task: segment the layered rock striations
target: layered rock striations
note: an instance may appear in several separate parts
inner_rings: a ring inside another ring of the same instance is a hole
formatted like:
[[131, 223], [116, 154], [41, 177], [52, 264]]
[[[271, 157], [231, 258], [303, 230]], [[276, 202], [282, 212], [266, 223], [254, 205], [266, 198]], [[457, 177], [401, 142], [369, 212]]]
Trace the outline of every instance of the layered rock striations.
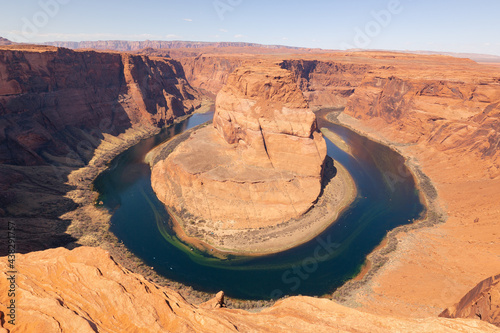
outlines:
[[[346, 109], [338, 118], [342, 122], [374, 138], [390, 145], [407, 158], [416, 175], [420, 175], [418, 183], [427, 200], [428, 218], [415, 226], [429, 226], [429, 228], [414, 229], [397, 235], [397, 249], [383, 268], [373, 279], [369, 293], [357, 292], [357, 299], [369, 311], [380, 313], [394, 313], [396, 308], [400, 315], [422, 316], [439, 313], [466, 293], [470, 286], [490, 276], [498, 274], [500, 246], [498, 239], [498, 221], [500, 194], [500, 148], [499, 132], [500, 72], [498, 67], [478, 64], [472, 61], [441, 56], [426, 56], [381, 54], [375, 61], [381, 62], [392, 55], [390, 68], [380, 66], [368, 72], [349, 100]], [[397, 177], [407, 177], [403, 173]]]
[[282, 62], [280, 67], [290, 70], [295, 74], [298, 85], [303, 92], [311, 107], [320, 108], [341, 108], [345, 106], [349, 98], [354, 92], [357, 87], [362, 81], [367, 72], [372, 69], [372, 65], [368, 63], [353, 63], [327, 59], [321, 60], [313, 60], [289, 59]]
[[[32, 165], [51, 163], [51, 157], [72, 154], [87, 162], [90, 156], [85, 155], [100, 139], [103, 132], [116, 135], [131, 127], [139, 125], [159, 127], [172, 122], [174, 118], [192, 112], [199, 103], [198, 94], [186, 81], [180, 64], [172, 60], [114, 53], [101, 53], [92, 51], [78, 52], [50, 47], [25, 46], [6, 46], [0, 50], [0, 141], [0, 163]], [[91, 142], [92, 147], [79, 147], [78, 143], [83, 140]]]
[[182, 54], [171, 53], [182, 65], [186, 73], [186, 77], [193, 86], [211, 96], [215, 97], [226, 83], [229, 76], [235, 69], [243, 65], [246, 57], [235, 55], [215, 55], [195, 53], [186, 55], [184, 51]]
[[[361, 61], [346, 61], [340, 57], [332, 59], [327, 57], [315, 56], [319, 59], [312, 56], [298, 55], [289, 56], [284, 60], [280, 57], [273, 57], [279, 61], [282, 68], [292, 71], [299, 87], [302, 91], [311, 108], [322, 108], [329, 107], [340, 108], [344, 107], [357, 86], [361, 83], [366, 73], [372, 69], [372, 64]], [[210, 95], [216, 95], [226, 83], [230, 73], [242, 65], [255, 63], [257, 60], [251, 55], [211, 53], [211, 50], [195, 52], [176, 51], [172, 50], [169, 54], [181, 63], [191, 85], [202, 90]], [[271, 58], [271, 55], [261, 55], [260, 58]]]
[[[77, 52], [53, 47], [16, 44], [0, 47], [0, 231], [5, 232], [9, 221], [18, 225], [17, 238], [18, 252], [25, 252], [66, 245], [85, 235], [93, 239], [89, 234], [95, 232], [100, 213], [91, 208], [80, 211], [71, 217], [65, 214], [93, 201], [94, 195], [87, 186], [111, 158], [140, 139], [157, 133], [163, 126], [193, 111], [200, 103], [199, 94], [186, 81], [182, 68], [178, 62], [167, 59], [125, 54], [88, 51]], [[7, 243], [0, 245], [0, 253], [7, 254]], [[72, 175], [75, 170], [90, 165], [92, 170], [81, 170]]]
[[[464, 60], [445, 57], [360, 52], [333, 54], [315, 59], [306, 56], [284, 67], [292, 70], [302, 91], [310, 90], [312, 96], [319, 93], [324, 102], [329, 95], [340, 106], [348, 106], [339, 119], [365, 133], [390, 143], [428, 176], [436, 188], [431, 198], [440, 199], [448, 217], [430, 215], [425, 228], [397, 234], [397, 248], [390, 253], [390, 260], [375, 274], [368, 274], [373, 280], [353, 298], [362, 304], [363, 314], [326, 300], [301, 297], [289, 298], [258, 314], [226, 309], [202, 310], [186, 303], [177, 294], [155, 285], [115, 264], [103, 250], [83, 248], [72, 251], [60, 249], [18, 256], [19, 270], [19, 331], [81, 331], [146, 330], [202, 331], [211, 326], [220, 330], [277, 331], [428, 331], [442, 332], [499, 330], [486, 323], [473, 320], [436, 318], [420, 319], [400, 317], [434, 317], [459, 299], [478, 281], [498, 273], [499, 261], [498, 224], [499, 178], [498, 147], [500, 70]], [[145, 90], [166, 84], [150, 84], [158, 80], [156, 65], [172, 63], [161, 59], [107, 53], [81, 52], [18, 45], [0, 53], [5, 62], [0, 66], [2, 127], [1, 160], [20, 165], [0, 165], [0, 229], [5, 230], [8, 219], [17, 222], [17, 245], [22, 252], [69, 243], [53, 235], [68, 236], [64, 231], [67, 225], [56, 219], [68, 205], [55, 198], [61, 198], [75, 205], [65, 194], [73, 187], [52, 176], [41, 165], [57, 157], [65, 154], [80, 142], [93, 142], [83, 129], [98, 129], [110, 146], [120, 139], [114, 136], [133, 126], [131, 118], [138, 127], [161, 123], [154, 100], [162, 100], [163, 88], [150, 93], [150, 102], [144, 102]], [[497, 290], [494, 278], [491, 287], [469, 294], [470, 300], [447, 310], [449, 314], [490, 318], [493, 312], [485, 312]], [[190, 76], [201, 74], [213, 81], [207, 84], [216, 92], [230, 76], [234, 63], [218, 66], [217, 60], [208, 59], [209, 70], [202, 70], [201, 61], [183, 62]], [[9, 329], [7, 322], [7, 278], [0, 280], [0, 325]], [[226, 123], [219, 128], [228, 137], [238, 137], [240, 129]], [[74, 151], [86, 159], [73, 165], [81, 165], [93, 156], [81, 146]], [[338, 71], [335, 66], [314, 65], [303, 60], [339, 63]], [[113, 121], [102, 130], [95, 118], [103, 117]], [[212, 135], [224, 145], [238, 147], [240, 143], [228, 144], [215, 130]], [[182, 84], [182, 73], [163, 81]], [[178, 98], [189, 111], [192, 99]], [[28, 205], [40, 198], [46, 200], [34, 209]], [[3, 271], [7, 271], [7, 258], [0, 258]], [[30, 224], [24, 222], [33, 216], [43, 217]], [[21, 211], [20, 217], [10, 218], [14, 211]], [[83, 183], [74, 177], [70, 184]], [[19, 166], [24, 163], [36, 166], [32, 168]], [[195, 95], [186, 85], [186, 92]]]
[[500, 73], [492, 68], [478, 65], [469, 60], [452, 58], [441, 56], [412, 58], [395, 60], [392, 68], [379, 67], [366, 74], [347, 103], [345, 113], [359, 119], [373, 122], [382, 120], [387, 133], [400, 130], [400, 140], [418, 144], [425, 143], [441, 151], [479, 155], [484, 160], [492, 160], [491, 172], [492, 179], [500, 174], [499, 164], [500, 138], [498, 131], [500, 106]]
[[[16, 307], [15, 326], [9, 323], [10, 299], [8, 295], [9, 283], [3, 274], [0, 283], [0, 331], [23, 332], [233, 332], [406, 332], [497, 332], [498, 328], [488, 323], [472, 319], [452, 319], [433, 317], [422, 319], [402, 318], [370, 314], [342, 306], [330, 300], [307, 297], [292, 297], [279, 301], [273, 306], [256, 313], [239, 310], [190, 304], [182, 296], [168, 288], [159, 286], [139, 275], [131, 272], [115, 262], [106, 251], [98, 248], [82, 247], [70, 251], [62, 248], [54, 249], [17, 256], [16, 294], [15, 301]], [[0, 257], [0, 270], [4, 272], [9, 270], [6, 257]]]
[[154, 166], [152, 172], [152, 185], [160, 200], [166, 205], [180, 212], [184, 209], [190, 214], [211, 221], [220, 221], [222, 228], [236, 229], [261, 227], [299, 217], [313, 205], [321, 190], [321, 180], [326, 153], [326, 145], [322, 136], [316, 127], [316, 118], [309, 108], [291, 73], [276, 66], [257, 66], [239, 68], [231, 74], [226, 85], [217, 96], [213, 126], [197, 130], [167, 158]]

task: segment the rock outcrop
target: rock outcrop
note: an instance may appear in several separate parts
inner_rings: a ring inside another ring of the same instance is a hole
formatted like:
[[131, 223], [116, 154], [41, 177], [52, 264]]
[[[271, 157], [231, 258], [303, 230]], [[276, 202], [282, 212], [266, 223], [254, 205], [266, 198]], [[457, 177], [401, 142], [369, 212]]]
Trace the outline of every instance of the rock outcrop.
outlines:
[[223, 291], [219, 291], [215, 296], [215, 297], [204, 303], [200, 304], [200, 307], [203, 308], [213, 309], [226, 307], [226, 305], [224, 299], [225, 295]]
[[[499, 136], [500, 68], [467, 60], [441, 56], [425, 56], [371, 53], [378, 57], [371, 61], [373, 68], [363, 79], [349, 100], [346, 109], [337, 117], [341, 122], [391, 146], [405, 156], [419, 177], [420, 189], [426, 194], [430, 214], [424, 222], [403, 233], [399, 233], [393, 244], [397, 243], [397, 249], [389, 255], [388, 262], [372, 279], [370, 290], [355, 291], [357, 301], [368, 311], [379, 313], [396, 313], [407, 316], [437, 315], [464, 295], [472, 284], [498, 273], [500, 246], [498, 240], [500, 191], [500, 157]], [[419, 230], [418, 226], [431, 226]], [[403, 173], [397, 177], [407, 177]]]
[[447, 318], [470, 318], [479, 319], [500, 327], [500, 275], [499, 275], [483, 280], [470, 291], [455, 305], [443, 311], [439, 316]]
[[416, 143], [425, 143], [441, 151], [455, 152], [459, 154], [476, 154], [485, 160], [492, 161], [490, 171], [492, 178], [500, 175], [500, 134], [498, 130], [500, 123], [500, 73], [485, 66], [480, 66], [469, 60], [437, 56], [412, 59], [408, 56], [394, 61], [392, 69], [380, 67], [367, 73], [346, 105], [345, 113], [359, 119], [373, 122], [383, 120], [385, 132], [399, 131], [401, 141]]
[[[353, 298], [362, 305], [362, 313], [326, 300], [304, 297], [288, 298], [257, 314], [227, 309], [202, 309], [186, 303], [178, 294], [157, 286], [117, 265], [100, 249], [79, 248], [73, 251], [58, 249], [19, 256], [18, 332], [47, 331], [204, 331], [370, 331], [489, 332], [499, 329], [478, 320], [437, 318], [419, 319], [402, 317], [423, 317], [435, 316], [466, 293], [476, 282], [498, 273], [500, 246], [498, 239], [499, 165], [498, 148], [500, 69], [448, 57], [369, 52], [330, 54], [326, 56], [291, 56], [284, 68], [292, 70], [298, 84], [309, 100], [333, 106], [348, 106], [339, 118], [367, 134], [390, 143], [429, 177], [436, 187], [433, 199], [439, 199], [447, 214], [446, 223], [435, 225], [443, 217], [429, 215], [428, 228], [410, 230], [397, 236], [397, 248], [389, 254], [390, 260], [375, 274], [368, 274], [373, 280]], [[183, 82], [182, 71], [172, 62], [165, 59], [107, 53], [83, 52], [17, 45], [1, 48], [0, 73], [1, 107], [0, 154], [2, 161], [20, 165], [0, 165], [0, 230], [3, 234], [14, 210], [20, 213], [13, 219], [19, 227], [16, 232], [18, 246], [23, 252], [66, 244], [72, 241], [64, 231], [72, 221], [57, 218], [77, 204], [65, 195], [78, 183], [90, 183], [90, 179], [59, 179], [50, 168], [55, 162], [71, 166], [63, 175], [88, 161], [92, 156], [94, 136], [111, 145], [130, 127], [155, 127], [189, 111], [195, 92]], [[181, 60], [189, 77], [209, 80], [204, 87], [216, 93], [240, 61], [236, 56], [221, 65], [217, 59], [194, 54]], [[498, 288], [471, 295], [472, 301], [447, 313], [475, 314], [480, 309], [481, 320], [490, 317], [483, 306]], [[0, 326], [8, 328], [7, 306], [6, 277], [0, 280]], [[173, 95], [169, 117], [164, 116], [154, 101], [163, 101], [164, 91]], [[240, 130], [226, 122], [220, 127], [225, 136], [239, 138]], [[0, 271], [7, 272], [6, 258], [0, 258]], [[214, 129], [213, 134], [225, 145], [229, 145]], [[163, 73], [169, 73], [168, 66], [175, 72], [159, 80]], [[40, 200], [35, 209], [27, 205]], [[282, 54], [273, 60], [284, 61]], [[180, 94], [183, 85], [188, 95]], [[101, 163], [109, 160], [104, 153]], [[99, 119], [112, 120], [100, 124]]]
[[[236, 332], [410, 332], [468, 332], [497, 332], [498, 328], [488, 323], [472, 319], [451, 319], [434, 317], [422, 319], [399, 318], [390, 316], [380, 316], [361, 312], [340, 305], [330, 300], [307, 297], [291, 297], [280, 301], [270, 308], [255, 313], [225, 308], [206, 308], [190, 304], [181, 296], [168, 288], [159, 286], [137, 274], [132, 273], [116, 263], [105, 250], [97, 248], [81, 247], [70, 251], [62, 248], [54, 249], [17, 256], [15, 327], [9, 323], [10, 317], [8, 290], [10, 286], [5, 273], [0, 276], [0, 330], [5, 329], [18, 333], [31, 332], [90, 332]], [[7, 258], [3, 256], [0, 260], [0, 271], [7, 272]]]
[[209, 221], [220, 221], [222, 229], [259, 228], [301, 216], [310, 208], [320, 194], [322, 173], [326, 152], [326, 145], [322, 136], [316, 127], [316, 119], [296, 84], [292, 73], [276, 66], [265, 66], [241, 67], [231, 74], [226, 85], [218, 94], [213, 124], [214, 128], [203, 128], [193, 133], [188, 140], [179, 145], [169, 157], [154, 166], [152, 172], [152, 185], [160, 200], [167, 206], [180, 212], [184, 209], [190, 214]]
[[182, 65], [185, 71], [186, 77], [193, 86], [211, 96], [215, 97], [226, 83], [230, 73], [231, 73], [237, 68], [243, 65], [245, 61], [245, 57], [234, 55], [208, 55], [195, 53], [191, 55], [173, 53], [173, 55]]
[[[316, 56], [320, 59], [298, 59], [306, 56], [296, 55], [280, 62], [282, 68], [292, 71], [295, 76], [298, 85], [311, 108], [324, 108], [329, 107], [340, 108], [344, 107], [357, 86], [361, 83], [365, 74], [373, 68], [372, 64], [365, 62], [350, 62], [339, 59], [332, 60]], [[202, 90], [209, 95], [215, 96], [226, 83], [229, 76], [235, 69], [247, 63], [251, 64], [255, 62], [255, 58], [250, 55], [210, 53], [210, 50], [189, 53], [184, 51], [171, 50], [169, 54], [182, 64], [187, 78], [191, 85]]]

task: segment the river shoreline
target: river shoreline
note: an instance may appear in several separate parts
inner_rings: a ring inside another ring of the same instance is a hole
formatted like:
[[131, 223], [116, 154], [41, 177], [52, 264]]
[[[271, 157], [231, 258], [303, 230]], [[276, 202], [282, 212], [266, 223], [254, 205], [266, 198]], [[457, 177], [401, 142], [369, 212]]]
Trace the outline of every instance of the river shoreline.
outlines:
[[[88, 166], [77, 171], [89, 171], [88, 175], [89, 182], [80, 187], [81, 191], [86, 187], [85, 191], [80, 193], [81, 197], [86, 197], [86, 201], [87, 205], [78, 209], [80, 213], [75, 215], [81, 220], [87, 215], [88, 219], [87, 224], [95, 224], [93, 221], [96, 216], [100, 216], [99, 221], [100, 236], [94, 237], [95, 233], [90, 237], [82, 237], [77, 243], [82, 245], [99, 246], [109, 251], [116, 260], [130, 270], [140, 274], [159, 284], [168, 286], [180, 292], [189, 300], [194, 303], [198, 303], [208, 299], [213, 296], [208, 293], [196, 291], [192, 287], [176, 282], [167, 279], [159, 275], [150, 267], [144, 264], [142, 260], [136, 257], [109, 231], [109, 222], [111, 214], [101, 208], [94, 205], [96, 197], [96, 193], [91, 191], [93, 179], [106, 169], [106, 167], [101, 167], [97, 169], [93, 166], [88, 170]], [[378, 253], [372, 252], [368, 259], [373, 263], [370, 269], [361, 281], [349, 281], [334, 294], [334, 298], [343, 300], [347, 297], [351, 300], [355, 299], [352, 293], [346, 294], [346, 291], [353, 290], [353, 284], [358, 287], [367, 284], [373, 275], [388, 259], [379, 258], [389, 253], [391, 248], [395, 248], [395, 244], [393, 238], [388, 236], [389, 240], [387, 246], [379, 251], [384, 253]], [[102, 159], [102, 155], [106, 157], [106, 161], [102, 161], [100, 165], [104, 165], [117, 156], [126, 149], [132, 146], [142, 139], [149, 137], [157, 133], [142, 134], [125, 146], [121, 145], [113, 150], [113, 154], [108, 151], [100, 156], [96, 153], [95, 159]], [[260, 307], [264, 305], [271, 305], [273, 302], [263, 302], [229, 300], [230, 304], [237, 308]], [[408, 227], [413, 225], [407, 225], [392, 231], [388, 234], [396, 233], [400, 231], [399, 229]], [[343, 125], [361, 134], [364, 134], [347, 125]], [[82, 215], [82, 210], [91, 211], [91, 213]], [[89, 200], [89, 194], [92, 198]], [[341, 295], [340, 299], [337, 295]]]
[[413, 221], [409, 224], [400, 226], [388, 232], [384, 239], [367, 257], [365, 263], [360, 269], [360, 271], [342, 286], [335, 291], [331, 296], [335, 300], [346, 306], [355, 307], [361, 306], [356, 301], [356, 294], [361, 292], [365, 293], [369, 293], [371, 289], [371, 283], [374, 277], [382, 268], [385, 264], [391, 260], [395, 252], [398, 242], [398, 234], [408, 232], [412, 230], [428, 227], [445, 222], [447, 218], [446, 214], [443, 210], [438, 201], [436, 187], [429, 178], [421, 170], [418, 160], [406, 154], [398, 148], [400, 145], [396, 143], [380, 137], [363, 128], [357, 122], [357, 120], [337, 110], [328, 113], [324, 118], [328, 121], [345, 127], [373, 141], [377, 142], [386, 146], [405, 158], [405, 164], [415, 180], [415, 185], [419, 192], [420, 199], [425, 208], [421, 218]]
[[[77, 240], [65, 247], [71, 249], [82, 246], [100, 247], [108, 251], [115, 261], [130, 271], [141, 275], [159, 285], [168, 287], [182, 294], [184, 298], [193, 304], [202, 303], [212, 298], [213, 294], [195, 290], [190, 286], [171, 280], [160, 275], [151, 267], [129, 250], [109, 229], [113, 212], [101, 206], [98, 200], [98, 194], [94, 189], [94, 182], [97, 177], [107, 170], [111, 161], [128, 149], [136, 145], [141, 141], [148, 139], [160, 133], [161, 128], [142, 128], [130, 129], [116, 137], [108, 136], [95, 151], [92, 160], [82, 168], [72, 171], [68, 178], [67, 184], [71, 185], [76, 188], [65, 195], [79, 205], [75, 210], [68, 212], [60, 217], [72, 221], [66, 232]], [[262, 303], [254, 303], [233, 301], [229, 299], [227, 304], [232, 304], [236, 308], [245, 308], [260, 307]], [[174, 125], [186, 120], [198, 111], [175, 119], [173, 123], [164, 128], [164, 130], [172, 130]], [[208, 111], [202, 109], [203, 113]]]
[[[68, 176], [67, 184], [75, 188], [65, 195], [79, 205], [77, 208], [64, 214], [60, 217], [71, 221], [66, 232], [76, 239], [66, 246], [70, 250], [80, 246], [99, 247], [109, 252], [113, 260], [131, 272], [138, 274], [158, 285], [167, 287], [179, 293], [191, 304], [200, 304], [213, 298], [215, 294], [197, 290], [189, 285], [169, 279], [158, 273], [142, 259], [129, 250], [109, 229], [113, 212], [103, 207], [98, 199], [99, 195], [94, 189], [94, 180], [109, 168], [109, 164], [122, 153], [141, 142], [157, 135], [163, 130], [172, 131], [175, 125], [186, 120], [193, 115], [199, 113], [203, 114], [210, 111], [212, 104], [208, 103], [205, 108], [201, 108], [190, 114], [175, 119], [173, 123], [162, 129], [154, 127], [130, 129], [116, 137], [106, 136], [100, 146], [96, 148], [92, 160], [84, 167], [74, 170]], [[243, 309], [255, 311], [272, 306], [275, 301], [262, 301], [242, 300], [226, 297], [226, 304], [227, 308]]]

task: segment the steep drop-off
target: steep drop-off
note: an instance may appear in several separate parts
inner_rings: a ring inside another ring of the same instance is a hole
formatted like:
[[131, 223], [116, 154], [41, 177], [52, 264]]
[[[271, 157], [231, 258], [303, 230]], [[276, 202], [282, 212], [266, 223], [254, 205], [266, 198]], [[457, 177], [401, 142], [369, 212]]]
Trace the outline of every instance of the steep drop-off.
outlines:
[[295, 75], [300, 88], [303, 92], [311, 106], [317, 108], [325, 108], [329, 107], [336, 108], [341, 108], [345, 106], [349, 98], [354, 92], [356, 88], [361, 82], [364, 76], [373, 67], [369, 64], [364, 64], [344, 63], [339, 61], [319, 60], [296, 60], [292, 59], [281, 62], [281, 67], [292, 71]]
[[315, 116], [310, 110], [291, 72], [272, 65], [243, 66], [231, 74], [227, 83], [217, 96], [213, 126], [197, 130], [165, 159], [157, 163], [152, 170], [152, 185], [159, 199], [167, 206], [217, 225], [217, 229], [255, 229], [277, 224], [303, 215], [317, 199], [321, 190], [326, 147], [322, 134], [317, 129]]
[[[415, 174], [420, 175], [419, 183], [430, 208], [427, 219], [395, 237], [387, 263], [355, 297], [367, 310], [382, 314], [397, 313], [402, 315], [421, 316], [440, 313], [442, 309], [455, 303], [478, 281], [498, 274], [500, 246], [498, 242], [500, 187], [500, 136], [499, 132], [500, 72], [497, 68], [477, 64], [469, 60], [438, 56], [417, 56], [390, 54], [381, 54], [373, 62], [386, 62], [390, 57], [391, 67], [379, 67], [368, 72], [349, 100], [343, 113], [338, 116], [339, 121], [393, 147], [406, 157]], [[388, 181], [396, 181], [407, 174], [388, 175]]]
[[[115, 264], [102, 250], [83, 248], [70, 252], [60, 249], [19, 256], [19, 331], [30, 331], [32, 322], [43, 328], [80, 326], [83, 331], [111, 331], [117, 329], [144, 331], [168, 328], [193, 331], [214, 327], [218, 330], [263, 331], [410, 331], [449, 332], [499, 329], [478, 321], [440, 318], [412, 319], [400, 317], [434, 317], [455, 303], [479, 281], [498, 274], [500, 246], [498, 241], [500, 189], [498, 150], [500, 70], [449, 57], [368, 52], [273, 58], [277, 61], [297, 59], [286, 67], [294, 72], [303, 91], [310, 88], [312, 97], [330, 82], [331, 97], [331, 106], [348, 106], [338, 117], [342, 123], [389, 144], [406, 156], [413, 169], [428, 176], [427, 182], [421, 181], [422, 189], [431, 182], [436, 189], [427, 197], [445, 212], [443, 216], [429, 215], [422, 228], [411, 226], [390, 239], [382, 250], [387, 263], [374, 273], [368, 273], [346, 301], [356, 300], [363, 312], [354, 311], [327, 300], [299, 297], [287, 299], [258, 314], [222, 309], [205, 312], [185, 303], [176, 294], [155, 285]], [[35, 164], [33, 167], [0, 164], [0, 232], [6, 234], [7, 221], [12, 220], [20, 227], [16, 230], [18, 251], [23, 252], [63, 245], [75, 240], [65, 230], [74, 220], [93, 221], [92, 228], [74, 234], [90, 238], [101, 221], [80, 208], [76, 215], [62, 215], [80, 205], [92, 203], [92, 193], [87, 190], [93, 177], [116, 152], [116, 148], [130, 146], [138, 137], [151, 135], [164, 118], [165, 123], [170, 117], [153, 115], [159, 110], [153, 100], [162, 99], [164, 83], [159, 83], [158, 95], [148, 90], [156, 72], [156, 65], [170, 67], [165, 59], [100, 53], [17, 46], [17, 50], [1, 48], [0, 57], [17, 66], [0, 66], [2, 101], [2, 137], [0, 155], [5, 162]], [[225, 83], [226, 69], [215, 65], [204, 74], [215, 93]], [[58, 86], [66, 86], [86, 117], [71, 114], [72, 107], [59, 111], [57, 105], [73, 106], [72, 100], [59, 95]], [[6, 326], [7, 280], [2, 277], [0, 295], [2, 316], [1, 325]], [[189, 75], [196, 76], [206, 69], [180, 59]], [[74, 169], [90, 159], [94, 174], [73, 174]], [[329, 72], [321, 70], [324, 66], [303, 63], [313, 60], [340, 64]], [[99, 149], [95, 151], [94, 136], [87, 135], [93, 128], [80, 128], [80, 122], [86, 126], [97, 126]], [[162, 82], [183, 81], [181, 71]], [[112, 115], [103, 124], [104, 132], [97, 121], [103, 114]], [[178, 98], [188, 111], [193, 100]], [[85, 195], [84, 199], [66, 196], [69, 191]], [[73, 68], [83, 68], [76, 80], [71, 74]], [[409, 175], [389, 175], [392, 181]], [[6, 258], [1, 258], [2, 271], [6, 271]], [[65, 68], [66, 74], [55, 75], [58, 68]], [[74, 93], [70, 87], [78, 87], [85, 93]], [[145, 70], [126, 73], [131, 67]], [[228, 62], [227, 71], [238, 66]], [[140, 120], [135, 129], [131, 119]], [[113, 127], [124, 124], [127, 129]], [[44, 130], [36, 130], [39, 123]]]
[[[177, 332], [374, 332], [435, 332], [443, 333], [468, 332], [497, 332], [498, 328], [488, 323], [470, 319], [453, 319], [441, 318], [409, 319], [368, 314], [342, 306], [330, 300], [307, 297], [292, 297], [279, 301], [273, 306], [258, 313], [224, 308], [217, 309], [189, 304], [183, 297], [168, 288], [159, 286], [137, 274], [132, 273], [115, 262], [106, 251], [98, 248], [81, 247], [71, 251], [61, 248], [17, 256], [16, 318], [15, 327], [8, 323], [10, 311], [7, 307], [10, 302], [8, 295], [9, 284], [3, 273], [0, 282], [0, 331], [4, 328], [20, 333], [29, 332], [82, 332]], [[0, 271], [8, 271], [6, 257], [0, 257]]]
[[183, 67], [186, 73], [186, 77], [193, 86], [204, 91], [207, 95], [215, 97], [220, 90], [227, 81], [229, 74], [244, 63], [246, 57], [226, 55], [219, 56], [217, 55], [210, 55], [196, 54], [189, 56], [183, 55], [176, 57]]
[[[279, 61], [281, 67], [293, 72], [297, 83], [308, 102], [310, 107], [314, 109], [328, 107], [340, 108], [345, 106], [349, 97], [353, 94], [355, 89], [361, 82], [364, 76], [373, 66], [368, 63], [347, 62], [342, 59], [331, 59], [327, 57], [316, 59], [312, 56], [308, 56], [312, 60], [302, 60], [300, 55], [287, 56], [285, 61], [278, 57], [274, 57], [275, 61]], [[242, 64], [251, 64], [259, 61], [264, 58], [273, 58], [269, 55], [262, 55], [258, 57], [251, 55], [231, 54], [195, 53], [190, 54], [186, 52], [172, 51], [171, 55], [181, 63], [186, 73], [186, 77], [193, 86], [201, 89], [214, 97], [226, 82], [229, 74]]]
[[[432, 56], [383, 52], [351, 52], [314, 55], [276, 56], [282, 67], [292, 70], [311, 107], [322, 105], [347, 108], [338, 116], [341, 122], [365, 134], [390, 145], [406, 156], [417, 176], [422, 174], [420, 184], [424, 192], [428, 190], [430, 203], [440, 208], [440, 212], [432, 212], [422, 225], [435, 226], [399, 234], [390, 247], [390, 254], [382, 256], [388, 263], [356, 297], [367, 310], [385, 314], [394, 313], [413, 316], [437, 315], [446, 307], [451, 306], [478, 281], [498, 274], [500, 246], [498, 239], [498, 210], [500, 180], [499, 139], [500, 72], [497, 67], [478, 64], [470, 60], [436, 55]], [[397, 181], [408, 174], [388, 175], [388, 181]], [[443, 225], [435, 224], [447, 220]], [[462, 248], [468, 251], [457, 251]]]
[[[166, 59], [115, 53], [105, 53], [90, 51], [77, 52], [66, 49], [28, 45], [14, 45], [0, 47], [0, 218], [2, 231], [7, 225], [7, 220], [14, 220], [18, 226], [18, 251], [23, 252], [63, 245], [76, 239], [65, 232], [72, 221], [60, 217], [78, 207], [82, 201], [91, 201], [93, 197], [90, 192], [79, 192], [70, 197], [67, 193], [91, 181], [95, 174], [82, 173], [77, 176], [69, 177], [70, 173], [90, 163], [101, 170], [109, 158], [142, 137], [150, 136], [177, 117], [186, 115], [200, 105], [199, 94], [185, 80], [182, 68], [176, 61]], [[7, 253], [2, 243], [1, 253]]]
[[0, 49], [0, 79], [2, 83], [0, 87], [0, 163], [31, 165], [53, 162], [52, 156], [67, 155], [71, 152], [81, 157], [86, 162], [90, 158], [85, 153], [86, 147], [78, 147], [78, 142], [92, 136], [96, 142], [102, 133], [116, 135], [135, 125], [156, 126], [160, 127], [172, 122], [174, 118], [192, 112], [197, 104], [198, 93], [190, 87], [184, 78], [182, 67], [175, 61], [165, 59], [114, 53], [76, 52], [65, 49], [45, 48], [12, 47]]
[[[498, 156], [500, 156], [500, 93], [500, 77], [489, 76], [487, 72], [474, 72], [470, 70], [460, 73], [448, 69], [444, 74], [432, 73], [429, 68], [417, 71], [409, 68], [398, 71], [375, 71], [365, 76], [362, 82], [348, 103], [345, 113], [364, 120], [381, 119], [393, 130], [404, 129], [405, 141], [418, 144], [425, 143], [441, 151], [455, 152], [459, 154], [477, 154], [483, 161], [492, 162], [489, 170], [492, 179], [500, 175]], [[457, 63], [466, 68], [463, 63]]]

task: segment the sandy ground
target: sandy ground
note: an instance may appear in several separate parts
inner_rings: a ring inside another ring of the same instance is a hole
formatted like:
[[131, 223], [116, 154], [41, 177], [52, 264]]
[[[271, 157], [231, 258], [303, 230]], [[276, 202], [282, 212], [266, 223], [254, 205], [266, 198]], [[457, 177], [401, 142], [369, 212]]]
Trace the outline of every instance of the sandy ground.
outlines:
[[[369, 124], [360, 122], [343, 114], [339, 118], [340, 122], [375, 140], [387, 144], [397, 150], [410, 161], [410, 168], [418, 167], [427, 175], [438, 194], [437, 198], [427, 203], [434, 212], [427, 220], [418, 222], [410, 230], [399, 229], [389, 234], [386, 246], [381, 247], [369, 257], [382, 260], [382, 264], [373, 265], [361, 281], [352, 281], [339, 291], [345, 303], [352, 306], [361, 306], [361, 309], [372, 313], [416, 317], [436, 316], [445, 308], [454, 304], [480, 281], [500, 272], [500, 221], [498, 217], [500, 212], [500, 179], [490, 179], [488, 172], [488, 161], [481, 160], [474, 156], [454, 156], [427, 146], [411, 145], [398, 145], [389, 139], [390, 132], [383, 136], [384, 125], [375, 121]], [[417, 177], [418, 184], [422, 184], [422, 177]]]

